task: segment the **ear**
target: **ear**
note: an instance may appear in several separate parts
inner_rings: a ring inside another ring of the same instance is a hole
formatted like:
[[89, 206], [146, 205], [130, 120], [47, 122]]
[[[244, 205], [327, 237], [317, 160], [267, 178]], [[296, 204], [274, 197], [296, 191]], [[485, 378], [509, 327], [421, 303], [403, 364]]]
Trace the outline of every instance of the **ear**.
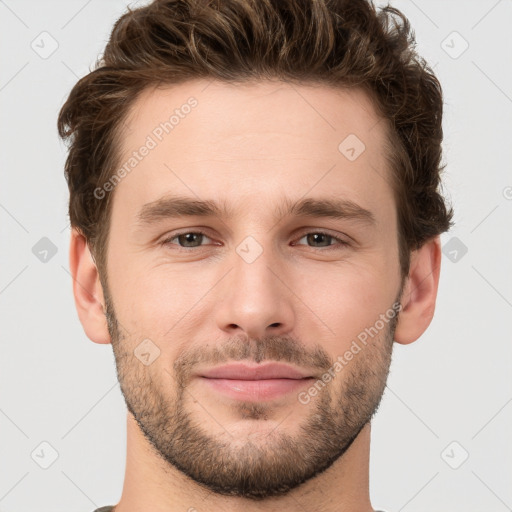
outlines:
[[71, 235], [69, 259], [70, 263], [70, 269], [73, 281], [73, 291], [76, 307], [80, 321], [88, 338], [97, 343], [106, 344], [111, 342], [104, 310], [104, 301], [103, 290], [100, 281], [98, 271], [91, 254], [85, 237], [73, 228]]
[[433, 318], [438, 287], [441, 261], [441, 252], [440, 237], [436, 236], [428, 241], [420, 248], [411, 253], [411, 261], [409, 273], [401, 298], [402, 309], [399, 314], [394, 340], [401, 344], [409, 344], [418, 339], [425, 331]]

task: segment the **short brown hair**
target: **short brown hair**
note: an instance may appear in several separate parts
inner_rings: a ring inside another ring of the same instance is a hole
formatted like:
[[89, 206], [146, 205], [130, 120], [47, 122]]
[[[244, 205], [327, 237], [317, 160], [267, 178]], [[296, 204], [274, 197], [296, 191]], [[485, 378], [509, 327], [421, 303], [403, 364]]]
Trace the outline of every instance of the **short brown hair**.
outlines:
[[105, 269], [112, 191], [103, 200], [96, 197], [93, 191], [110, 179], [120, 161], [119, 149], [122, 124], [130, 108], [141, 92], [151, 86], [170, 85], [203, 78], [235, 83], [272, 79], [298, 83], [361, 88], [368, 92], [379, 115], [388, 120], [390, 125], [388, 157], [392, 168], [392, 180], [397, 208], [400, 263], [403, 277], [408, 274], [410, 251], [419, 248], [429, 239], [449, 229], [453, 212], [446, 205], [441, 193], [442, 92], [439, 82], [426, 63], [414, 50], [415, 40], [406, 17], [397, 9], [387, 6], [378, 11], [368, 0], [156, 0], [148, 5], [126, 13], [115, 24], [102, 58], [91, 72], [77, 82], [60, 112], [58, 120], [59, 135], [70, 144], [65, 173], [70, 193], [69, 211], [70, 221], [86, 238], [101, 275]]

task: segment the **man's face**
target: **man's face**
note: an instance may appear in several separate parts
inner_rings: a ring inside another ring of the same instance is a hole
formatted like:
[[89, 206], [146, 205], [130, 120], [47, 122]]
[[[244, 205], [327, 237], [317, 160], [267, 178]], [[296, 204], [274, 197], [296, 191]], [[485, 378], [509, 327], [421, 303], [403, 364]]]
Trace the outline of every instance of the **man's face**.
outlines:
[[[332, 465], [346, 450], [376, 410], [384, 389], [390, 362], [396, 311], [391, 308], [400, 297], [401, 284], [395, 207], [384, 150], [385, 126], [376, 116], [368, 98], [360, 91], [345, 92], [324, 87], [292, 86], [276, 82], [236, 86], [198, 81], [146, 93], [135, 103], [124, 132], [122, 165], [138, 150], [137, 163], [114, 189], [107, 263], [108, 289], [104, 289], [110, 330], [121, 387], [129, 409], [151, 445], [168, 463], [217, 493], [256, 499], [284, 494]], [[222, 211], [214, 214], [184, 204], [186, 200], [214, 202]], [[172, 128], [160, 127], [178, 109]], [[326, 206], [326, 201], [337, 201], [338, 215]], [[191, 96], [196, 102], [192, 108], [183, 107]], [[291, 205], [302, 202], [303, 209], [288, 210]], [[211, 373], [222, 366], [229, 374]], [[297, 372], [286, 374], [283, 365]], [[257, 373], [264, 367], [273, 374]]]

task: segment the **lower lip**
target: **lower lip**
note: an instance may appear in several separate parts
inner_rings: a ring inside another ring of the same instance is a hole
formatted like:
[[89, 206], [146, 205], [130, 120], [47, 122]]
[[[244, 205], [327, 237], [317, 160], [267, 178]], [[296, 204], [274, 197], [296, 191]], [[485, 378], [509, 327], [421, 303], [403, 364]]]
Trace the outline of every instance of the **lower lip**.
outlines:
[[201, 379], [209, 386], [216, 391], [235, 399], [253, 401], [261, 401], [274, 399], [293, 392], [297, 392], [302, 388], [309, 384], [314, 378], [294, 379], [273, 379], [251, 380], [244, 380], [209, 378], [202, 377]]

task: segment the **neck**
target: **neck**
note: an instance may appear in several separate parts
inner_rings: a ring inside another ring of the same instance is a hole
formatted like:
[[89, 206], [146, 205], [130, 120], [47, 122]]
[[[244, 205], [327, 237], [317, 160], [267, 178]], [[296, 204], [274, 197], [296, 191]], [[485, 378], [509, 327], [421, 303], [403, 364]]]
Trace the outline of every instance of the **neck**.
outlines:
[[370, 424], [366, 425], [343, 456], [324, 472], [281, 497], [273, 497], [258, 501], [249, 500], [244, 498], [218, 495], [194, 482], [160, 457], [146, 439], [132, 416], [128, 413], [127, 436], [127, 454], [125, 478], [122, 495], [119, 503], [115, 508], [115, 512], [137, 512], [151, 507], [152, 512], [199, 512], [205, 510], [209, 512], [233, 512], [241, 510], [245, 512], [271, 512], [315, 510], [321, 510], [325, 512], [372, 512], [369, 496], [369, 464]]

